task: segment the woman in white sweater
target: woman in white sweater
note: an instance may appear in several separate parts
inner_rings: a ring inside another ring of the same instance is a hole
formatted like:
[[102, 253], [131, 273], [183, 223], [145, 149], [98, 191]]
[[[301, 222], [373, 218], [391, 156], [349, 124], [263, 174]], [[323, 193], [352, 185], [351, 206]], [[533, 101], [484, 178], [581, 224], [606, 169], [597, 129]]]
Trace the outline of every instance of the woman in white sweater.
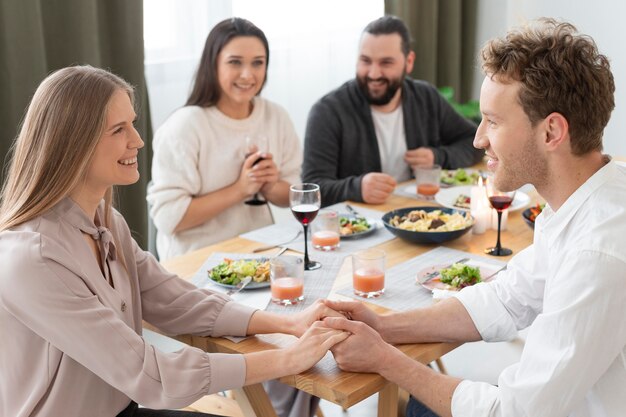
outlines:
[[[250, 205], [243, 203], [256, 193], [277, 206], [288, 206], [289, 184], [299, 181], [302, 158], [301, 146], [287, 112], [281, 107], [258, 96], [265, 82], [269, 55], [268, 42], [263, 32], [249, 21], [238, 18], [230, 18], [216, 25], [208, 36], [197, 72], [193, 88], [185, 106], [173, 113], [155, 134], [152, 173], [152, 185], [148, 191], [148, 200], [151, 205], [151, 215], [158, 230], [157, 249], [161, 259], [167, 259], [272, 223], [272, 217], [268, 205]], [[267, 148], [245, 157], [249, 152], [245, 137], [262, 137], [266, 138]]]
[[[264, 33], [249, 21], [238, 17], [219, 22], [208, 35], [192, 91], [185, 106], [172, 114], [156, 133], [154, 141], [154, 156], [152, 168], [152, 185], [148, 191], [148, 200], [152, 206], [151, 215], [158, 230], [157, 249], [161, 260], [173, 257], [272, 223], [268, 205], [248, 205], [244, 203], [258, 192], [271, 203], [280, 206], [289, 206], [289, 184], [299, 181], [302, 154], [299, 141], [288, 115], [284, 109], [258, 96], [266, 80], [266, 73], [269, 60], [269, 46]], [[311, 417], [318, 407], [319, 399], [275, 381], [269, 381], [265, 386], [279, 417]], [[262, 136], [267, 138], [268, 150], [245, 157], [247, 151], [246, 136]], [[262, 156], [262, 161], [255, 163]]]

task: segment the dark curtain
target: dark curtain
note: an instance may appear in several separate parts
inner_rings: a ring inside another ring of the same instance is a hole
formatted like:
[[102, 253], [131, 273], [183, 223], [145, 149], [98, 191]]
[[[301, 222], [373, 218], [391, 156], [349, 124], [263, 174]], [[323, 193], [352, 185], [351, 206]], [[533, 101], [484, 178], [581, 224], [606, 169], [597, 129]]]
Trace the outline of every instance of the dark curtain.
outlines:
[[71, 65], [86, 64], [106, 69], [120, 76], [136, 87], [137, 129], [146, 143], [139, 156], [140, 181], [136, 184], [119, 188], [116, 193], [117, 207], [124, 215], [136, 239], [142, 247], [147, 248], [147, 214], [145, 198], [147, 184], [149, 180], [152, 155], [151, 146], [152, 133], [144, 70], [143, 27], [143, 0], [0, 0], [0, 156], [3, 160], [2, 181], [7, 163], [6, 155], [16, 134], [28, 104], [37, 86], [51, 71]]
[[385, 13], [397, 16], [404, 20], [411, 32], [413, 39], [413, 49], [417, 55], [412, 77], [425, 80], [439, 87], [449, 86], [454, 88], [456, 99], [463, 102], [471, 98], [473, 71], [477, 63], [475, 46], [477, 11], [477, 0], [385, 0]]

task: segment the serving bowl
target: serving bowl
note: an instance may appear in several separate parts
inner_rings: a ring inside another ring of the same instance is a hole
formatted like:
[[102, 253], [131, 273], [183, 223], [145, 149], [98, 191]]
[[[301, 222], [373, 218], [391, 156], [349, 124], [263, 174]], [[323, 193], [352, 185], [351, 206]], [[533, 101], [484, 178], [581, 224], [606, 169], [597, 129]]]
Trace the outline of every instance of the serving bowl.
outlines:
[[531, 210], [530, 208], [523, 210], [522, 215], [523, 219], [527, 225], [533, 229], [535, 224], [533, 219], [532, 221], [530, 217], [531, 215]]
[[467, 215], [465, 211], [442, 207], [424, 206], [418, 207], [410, 207], [393, 210], [384, 214], [382, 220], [385, 227], [393, 234], [398, 237], [411, 242], [421, 244], [428, 244], [433, 243], [437, 244], [457, 239], [469, 231], [473, 227], [473, 222], [469, 225], [461, 229], [450, 231], [437, 232], [435, 231], [426, 231], [422, 232], [406, 230], [393, 226], [390, 222], [395, 215], [403, 216], [415, 210], [422, 210], [428, 212], [438, 210], [444, 213], [452, 214], [457, 213], [463, 216]]

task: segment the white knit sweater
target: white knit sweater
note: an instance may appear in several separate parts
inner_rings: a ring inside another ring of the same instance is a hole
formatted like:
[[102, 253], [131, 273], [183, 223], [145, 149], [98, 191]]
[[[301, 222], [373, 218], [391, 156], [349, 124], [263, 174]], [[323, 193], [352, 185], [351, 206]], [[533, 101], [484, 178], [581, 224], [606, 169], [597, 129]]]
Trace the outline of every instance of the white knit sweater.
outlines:
[[207, 108], [195, 106], [184, 107], [173, 113], [157, 131], [154, 138], [154, 155], [152, 169], [152, 185], [149, 189], [147, 198], [151, 206], [150, 213], [158, 230], [157, 249], [161, 259], [167, 259], [269, 224], [271, 217], [268, 206], [249, 206], [242, 202], [230, 208], [200, 226], [177, 233], [172, 232], [182, 218], [193, 197], [215, 191], [233, 183], [238, 179], [244, 159], [246, 135], [265, 135], [269, 142], [268, 147], [279, 170], [281, 179], [290, 183], [299, 182], [302, 159], [301, 145], [289, 116], [283, 108], [258, 96], [254, 101], [254, 107], [250, 116], [242, 120], [231, 119], [222, 113], [214, 106]]

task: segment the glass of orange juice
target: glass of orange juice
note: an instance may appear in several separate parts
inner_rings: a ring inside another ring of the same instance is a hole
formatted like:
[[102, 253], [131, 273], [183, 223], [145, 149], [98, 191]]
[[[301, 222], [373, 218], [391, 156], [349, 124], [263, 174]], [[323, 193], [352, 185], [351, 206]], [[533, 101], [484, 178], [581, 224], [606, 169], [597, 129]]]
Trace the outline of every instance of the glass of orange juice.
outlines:
[[433, 200], [435, 194], [439, 191], [440, 187], [441, 166], [436, 164], [428, 166], [419, 166], [415, 167], [414, 172], [417, 188], [416, 190], [419, 197], [425, 200]]
[[312, 223], [313, 234], [312, 235], [312, 242], [315, 249], [326, 251], [331, 251], [340, 247], [340, 227], [339, 216], [336, 211], [328, 209], [320, 210], [316, 218]]
[[384, 288], [386, 255], [384, 251], [375, 249], [368, 249], [356, 253], [352, 255], [353, 285], [354, 293], [359, 296], [366, 298], [372, 298], [380, 296], [384, 293]]
[[272, 302], [282, 305], [294, 305], [304, 300], [303, 290], [304, 282], [304, 262], [302, 258], [291, 256], [281, 256], [270, 259], [270, 277]]

